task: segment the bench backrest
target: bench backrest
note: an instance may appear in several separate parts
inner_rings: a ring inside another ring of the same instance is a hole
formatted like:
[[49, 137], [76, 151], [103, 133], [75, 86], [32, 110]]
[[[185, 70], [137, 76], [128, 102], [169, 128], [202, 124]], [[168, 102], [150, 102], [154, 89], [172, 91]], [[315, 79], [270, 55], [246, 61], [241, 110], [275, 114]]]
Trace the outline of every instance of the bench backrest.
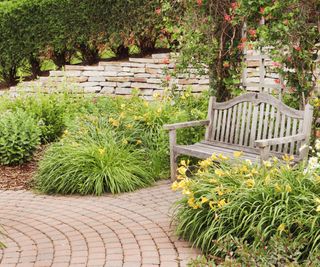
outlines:
[[[257, 150], [254, 146], [254, 140], [266, 139], [289, 136], [297, 134], [304, 133], [310, 136], [312, 121], [312, 107], [308, 104], [303, 112], [289, 107], [271, 95], [264, 93], [247, 93], [226, 102], [216, 102], [216, 97], [211, 97], [209, 104], [208, 117], [210, 123], [206, 132], [206, 141], [228, 145], [239, 149], [244, 148], [251, 151]], [[301, 156], [299, 150], [301, 146], [308, 142], [308, 139], [304, 142], [292, 142], [288, 144], [275, 146], [271, 147], [271, 152], [284, 154], [286, 153]]]

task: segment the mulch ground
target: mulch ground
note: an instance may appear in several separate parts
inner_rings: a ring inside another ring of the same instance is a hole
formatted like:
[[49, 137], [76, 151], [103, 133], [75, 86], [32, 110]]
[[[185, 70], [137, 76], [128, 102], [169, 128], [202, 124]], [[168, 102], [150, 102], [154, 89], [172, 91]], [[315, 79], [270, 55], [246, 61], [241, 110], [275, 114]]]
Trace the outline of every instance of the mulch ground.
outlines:
[[0, 166], [0, 190], [24, 190], [22, 189], [29, 190], [32, 186], [32, 179], [37, 169], [39, 160], [42, 156], [45, 149], [43, 146], [37, 152], [34, 157], [31, 161], [21, 165], [15, 166]]

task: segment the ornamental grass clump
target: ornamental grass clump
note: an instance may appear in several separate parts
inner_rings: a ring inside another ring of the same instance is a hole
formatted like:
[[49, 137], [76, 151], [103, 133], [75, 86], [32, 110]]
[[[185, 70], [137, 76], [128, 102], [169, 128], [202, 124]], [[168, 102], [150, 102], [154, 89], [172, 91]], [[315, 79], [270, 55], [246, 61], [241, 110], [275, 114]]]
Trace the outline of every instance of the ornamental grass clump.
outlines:
[[39, 170], [35, 178], [36, 185], [39, 190], [46, 193], [75, 194], [73, 193], [101, 195], [106, 192], [117, 193], [131, 191], [152, 184], [154, 181], [150, 173], [150, 167], [148, 163], [145, 159], [145, 155], [143, 149], [138, 149], [117, 135], [113, 129], [107, 125], [102, 126], [94, 118], [90, 121], [81, 122], [78, 127], [75, 127], [74, 132], [65, 131], [64, 135], [61, 141], [53, 145], [49, 148], [39, 166]]
[[[248, 160], [241, 160], [241, 152], [235, 152], [236, 161], [229, 161], [227, 157], [214, 155], [210, 158], [199, 162], [199, 168], [192, 178], [186, 177], [191, 171], [187, 161], [182, 161], [178, 171], [178, 180], [172, 184], [172, 190], [182, 190], [183, 197], [178, 201], [174, 216], [178, 235], [190, 241], [208, 255], [223, 258], [234, 258], [245, 264], [256, 264], [263, 266], [279, 266], [278, 264], [294, 262], [301, 263], [319, 255], [320, 235], [320, 172], [306, 171], [303, 164], [294, 166], [292, 162], [292, 157], [286, 156], [280, 161], [275, 158], [260, 165], [254, 164]], [[251, 257], [241, 257], [249, 251]], [[244, 262], [246, 258], [250, 262]]]

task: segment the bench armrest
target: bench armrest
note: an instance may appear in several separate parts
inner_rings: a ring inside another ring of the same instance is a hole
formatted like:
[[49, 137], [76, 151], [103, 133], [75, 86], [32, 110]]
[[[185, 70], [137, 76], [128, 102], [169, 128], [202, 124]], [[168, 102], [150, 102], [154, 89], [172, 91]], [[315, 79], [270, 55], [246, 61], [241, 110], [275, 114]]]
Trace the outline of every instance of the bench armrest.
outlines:
[[296, 135], [295, 135], [284, 137], [270, 139], [266, 139], [258, 140], [254, 142], [255, 146], [259, 147], [260, 148], [264, 148], [268, 146], [282, 144], [284, 144], [297, 141], [303, 141], [306, 139], [306, 135], [304, 134], [298, 134]]
[[204, 126], [209, 125], [210, 121], [208, 120], [201, 120], [197, 121], [194, 121], [186, 122], [171, 124], [167, 124], [163, 126], [165, 130], [174, 130], [183, 128], [199, 126]]

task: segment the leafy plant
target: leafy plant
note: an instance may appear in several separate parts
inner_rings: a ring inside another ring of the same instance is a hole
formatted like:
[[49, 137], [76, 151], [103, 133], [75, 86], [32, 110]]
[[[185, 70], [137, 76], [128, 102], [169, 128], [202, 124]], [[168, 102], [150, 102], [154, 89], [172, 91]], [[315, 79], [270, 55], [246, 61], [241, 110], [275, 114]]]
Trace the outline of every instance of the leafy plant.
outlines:
[[19, 110], [15, 111], [8, 111], [0, 115], [0, 164], [7, 165], [20, 164], [29, 160], [30, 159], [40, 143], [40, 131], [38, 126], [36, 122], [30, 115], [23, 111]]
[[111, 128], [101, 125], [94, 118], [93, 121], [84, 121], [76, 135], [70, 135], [65, 131], [65, 136], [59, 143], [51, 145], [40, 164], [38, 173], [35, 178], [36, 183], [39, 190], [46, 193], [54, 193], [71, 194], [75, 193], [84, 194], [93, 194], [100, 195], [106, 192], [117, 193], [131, 191], [150, 184], [154, 181], [150, 174], [150, 167], [148, 163], [145, 159], [144, 151], [136, 148], [119, 138]]
[[[306, 172], [303, 164], [296, 166], [291, 166], [291, 157], [285, 156], [283, 160], [287, 163], [282, 163], [277, 159], [265, 162], [260, 166], [244, 160], [237, 160], [231, 164], [224, 155], [213, 155], [212, 158], [199, 162], [199, 168], [192, 180], [185, 175], [191, 170], [186, 161], [183, 161], [179, 171], [178, 181], [171, 186], [175, 190], [182, 190], [183, 198], [178, 201], [174, 219], [177, 226], [177, 233], [182, 237], [192, 242], [210, 256], [222, 258], [231, 257], [238, 259], [248, 260], [247, 264], [264, 264], [277, 265], [282, 262], [301, 263], [313, 259], [319, 252], [320, 201], [319, 197], [320, 191], [319, 187], [320, 177], [318, 172]], [[234, 157], [239, 157], [242, 153], [236, 151]], [[251, 262], [256, 260], [260, 263]]]

